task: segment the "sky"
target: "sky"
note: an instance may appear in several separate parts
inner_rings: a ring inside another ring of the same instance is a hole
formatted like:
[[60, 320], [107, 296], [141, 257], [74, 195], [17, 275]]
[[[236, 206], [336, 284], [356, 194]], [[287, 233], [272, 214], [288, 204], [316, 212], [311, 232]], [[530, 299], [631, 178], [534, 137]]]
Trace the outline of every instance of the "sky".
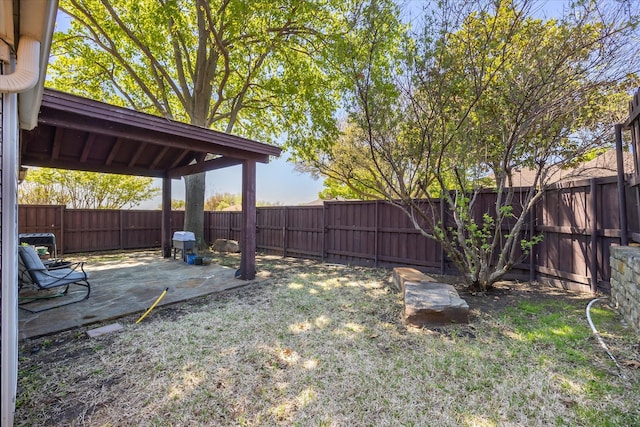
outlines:
[[[307, 203], [318, 199], [318, 194], [323, 188], [322, 179], [315, 179], [309, 174], [304, 174], [295, 170], [293, 163], [287, 162], [288, 156], [285, 151], [280, 158], [272, 159], [269, 164], [257, 163], [256, 200], [292, 206]], [[206, 173], [206, 198], [216, 193], [227, 193], [240, 194], [242, 187], [242, 166], [236, 166]], [[184, 180], [172, 180], [172, 200], [184, 200], [185, 189]], [[143, 202], [137, 209], [158, 209], [161, 204], [161, 197], [159, 196], [149, 201]], [[157, 179], [154, 185], [161, 187], [161, 180]]]

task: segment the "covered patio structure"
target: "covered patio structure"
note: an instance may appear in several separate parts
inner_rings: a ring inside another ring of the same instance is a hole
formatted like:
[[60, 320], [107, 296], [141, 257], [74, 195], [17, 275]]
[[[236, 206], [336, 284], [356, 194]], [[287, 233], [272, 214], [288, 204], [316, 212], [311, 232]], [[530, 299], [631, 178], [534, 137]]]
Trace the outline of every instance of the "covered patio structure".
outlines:
[[243, 280], [251, 280], [255, 278], [256, 220], [256, 162], [268, 163], [270, 156], [280, 156], [281, 148], [236, 136], [159, 117], [45, 88], [37, 124], [33, 130], [21, 130], [20, 162], [21, 166], [34, 166], [153, 177], [162, 178], [162, 229], [161, 244], [163, 257], [171, 257], [171, 179], [178, 179], [184, 176], [242, 164], [242, 208], [243, 212], [240, 273]]

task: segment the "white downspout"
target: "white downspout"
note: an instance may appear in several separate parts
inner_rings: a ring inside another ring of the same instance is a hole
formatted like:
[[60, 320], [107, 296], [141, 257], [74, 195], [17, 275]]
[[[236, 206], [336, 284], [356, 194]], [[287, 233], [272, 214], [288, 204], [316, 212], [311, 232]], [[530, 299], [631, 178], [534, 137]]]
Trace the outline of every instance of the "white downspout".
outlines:
[[[1, 229], [3, 236], [1, 244], [2, 264], [1, 275], [2, 293], [0, 366], [2, 367], [0, 389], [0, 425], [5, 426], [13, 425], [17, 387], [18, 310], [17, 303], [17, 242], [18, 219], [17, 204], [18, 114], [18, 95], [35, 87], [38, 82], [39, 75], [40, 43], [32, 38], [24, 36], [20, 38], [14, 71], [9, 74], [0, 75], [0, 93], [4, 93], [2, 109], [2, 125], [0, 129], [2, 133], [1, 153], [3, 161], [0, 166], [2, 183], [1, 189], [2, 213]], [[5, 45], [0, 51], [0, 59], [10, 68], [12, 63], [9, 50]]]
[[[39, 71], [40, 42], [28, 36], [22, 36], [19, 41], [15, 70], [10, 74], [4, 75], [0, 75], [0, 92], [7, 93], [21, 93], [33, 88], [38, 81]], [[0, 58], [0, 59], [5, 60], [9, 58]]]

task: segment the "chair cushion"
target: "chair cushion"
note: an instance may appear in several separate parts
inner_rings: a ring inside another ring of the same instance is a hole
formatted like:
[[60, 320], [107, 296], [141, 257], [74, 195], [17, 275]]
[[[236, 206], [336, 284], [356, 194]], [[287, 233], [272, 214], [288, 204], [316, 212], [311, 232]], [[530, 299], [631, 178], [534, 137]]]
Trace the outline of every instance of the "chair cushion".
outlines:
[[46, 270], [46, 268], [41, 260], [32, 246], [18, 246], [19, 253], [22, 257], [24, 263], [27, 268], [32, 270], [35, 269], [42, 270]]
[[64, 268], [49, 270], [45, 267], [43, 263], [32, 246], [19, 246], [19, 253], [33, 281], [42, 288], [48, 288], [61, 286], [87, 280], [88, 275], [82, 271], [75, 271], [69, 268]]
[[30, 275], [24, 263], [23, 258], [22, 256], [18, 256], [18, 272], [19, 276], [18, 277], [19, 281], [22, 285], [31, 284], [33, 283]]
[[40, 286], [43, 288], [55, 287], [74, 283], [85, 280], [87, 279], [87, 275], [80, 271], [74, 271], [68, 268], [59, 269], [43, 272], [37, 271], [33, 272], [36, 276]]

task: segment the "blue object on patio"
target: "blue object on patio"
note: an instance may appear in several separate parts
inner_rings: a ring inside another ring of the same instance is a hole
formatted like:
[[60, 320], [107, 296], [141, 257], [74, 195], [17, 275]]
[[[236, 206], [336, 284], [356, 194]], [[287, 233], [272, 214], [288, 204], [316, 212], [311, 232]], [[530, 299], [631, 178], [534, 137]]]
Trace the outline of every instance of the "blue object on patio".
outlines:
[[195, 265], [196, 254], [187, 254], [186, 256], [187, 260], [187, 264], [191, 265]]
[[[26, 297], [19, 303], [19, 307], [31, 313], [36, 313], [71, 304], [87, 299], [90, 293], [90, 284], [88, 280], [88, 275], [83, 268], [84, 262], [80, 262], [58, 267], [47, 268], [43, 263], [32, 246], [19, 246], [18, 251], [19, 252], [20, 270], [18, 281], [19, 289], [26, 285], [32, 285], [39, 291], [65, 287], [55, 295]], [[75, 299], [65, 303], [52, 306], [48, 306], [39, 310], [32, 310], [23, 306], [40, 300], [64, 296], [68, 293], [69, 287], [73, 284], [78, 285], [86, 288], [86, 294], [80, 299]]]

